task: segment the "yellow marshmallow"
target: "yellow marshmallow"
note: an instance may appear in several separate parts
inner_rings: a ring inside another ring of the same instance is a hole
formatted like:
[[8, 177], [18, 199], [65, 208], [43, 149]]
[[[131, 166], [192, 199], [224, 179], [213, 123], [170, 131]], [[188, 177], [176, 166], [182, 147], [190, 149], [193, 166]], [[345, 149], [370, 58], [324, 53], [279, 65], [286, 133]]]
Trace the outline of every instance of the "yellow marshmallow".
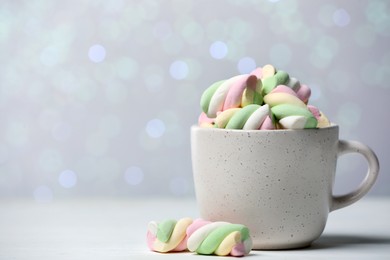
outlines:
[[226, 110], [220, 113], [215, 120], [215, 123], [216, 127], [221, 128], [225, 128], [227, 124], [231, 118], [235, 113], [241, 109], [242, 108], [232, 108], [227, 110]]
[[168, 252], [172, 250], [177, 247], [180, 242], [185, 238], [186, 234], [186, 230], [190, 224], [194, 221], [190, 218], [183, 218], [178, 221], [175, 226], [169, 239], [166, 243], [162, 242], [157, 239], [155, 241], [153, 244], [154, 251], [155, 250], [159, 252]]
[[267, 95], [264, 97], [264, 101], [265, 103], [270, 105], [270, 107], [271, 107], [282, 104], [288, 104], [300, 107], [305, 108], [307, 107], [305, 103], [297, 97], [293, 95], [287, 93], [279, 92], [274, 92], [276, 93], [271, 93]]
[[318, 120], [317, 127], [318, 128], [322, 128], [330, 126], [331, 124], [328, 118], [320, 111], [320, 116]]
[[276, 70], [272, 65], [268, 64], [269, 65], [265, 65], [262, 69], [262, 79], [263, 79], [273, 76], [276, 72]]
[[212, 128], [215, 126], [211, 123], [205, 122], [201, 122], [203, 123], [200, 123], [200, 127], [205, 128]]
[[245, 88], [243, 92], [242, 97], [241, 106], [243, 107], [253, 103], [254, 97], [255, 92], [251, 89], [247, 88]]
[[224, 238], [224, 239], [215, 251], [214, 253], [217, 255], [221, 256], [225, 256], [229, 254], [234, 246], [239, 243], [240, 243], [241, 239], [241, 235], [239, 231], [234, 231]]
[[[246, 106], [254, 103], [255, 101], [255, 95], [256, 91], [261, 97], [261, 90], [262, 86], [261, 81], [260, 79], [256, 85], [256, 87], [254, 91], [252, 88], [245, 88], [242, 95], [241, 102], [241, 107], [245, 107]], [[255, 102], [258, 104], [261, 104], [257, 102]], [[262, 104], [262, 101], [261, 102]]]

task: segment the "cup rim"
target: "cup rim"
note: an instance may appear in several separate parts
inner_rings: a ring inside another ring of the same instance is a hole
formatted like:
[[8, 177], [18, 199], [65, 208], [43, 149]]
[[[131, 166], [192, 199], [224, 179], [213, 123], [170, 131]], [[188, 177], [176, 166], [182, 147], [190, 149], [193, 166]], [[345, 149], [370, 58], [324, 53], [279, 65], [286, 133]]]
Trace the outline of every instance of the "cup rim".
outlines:
[[206, 127], [202, 127], [198, 125], [193, 125], [191, 126], [191, 130], [203, 131], [216, 132], [223, 132], [250, 133], [276, 133], [295, 132], [299, 132], [320, 131], [325, 131], [333, 129], [338, 129], [338, 125], [334, 123], [331, 123], [331, 125], [326, 127], [318, 128], [297, 129], [282, 129], [262, 130], [253, 130], [233, 129], [218, 128]]

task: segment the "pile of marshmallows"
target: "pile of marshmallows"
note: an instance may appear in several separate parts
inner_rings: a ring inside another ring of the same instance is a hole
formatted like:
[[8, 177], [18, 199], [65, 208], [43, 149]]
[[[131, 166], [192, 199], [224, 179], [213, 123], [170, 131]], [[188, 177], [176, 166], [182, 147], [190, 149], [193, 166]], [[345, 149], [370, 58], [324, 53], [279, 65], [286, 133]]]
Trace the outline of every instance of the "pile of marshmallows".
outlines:
[[201, 98], [201, 104], [202, 112], [199, 118], [199, 125], [202, 127], [211, 127], [231, 129], [258, 130], [289, 129], [320, 128], [330, 126], [328, 118], [317, 108], [308, 104], [311, 91], [307, 85], [302, 84], [295, 78], [290, 76], [285, 72], [281, 70], [277, 70], [271, 65], [265, 65], [264, 67], [256, 69], [249, 74], [235, 76], [229, 79], [216, 82], [205, 90]]

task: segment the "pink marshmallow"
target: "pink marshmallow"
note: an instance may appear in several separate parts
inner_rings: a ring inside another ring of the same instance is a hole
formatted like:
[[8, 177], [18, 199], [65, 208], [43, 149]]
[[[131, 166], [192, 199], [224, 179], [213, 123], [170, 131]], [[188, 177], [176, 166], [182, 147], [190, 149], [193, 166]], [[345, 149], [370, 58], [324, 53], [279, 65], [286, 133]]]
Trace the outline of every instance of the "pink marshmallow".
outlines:
[[187, 238], [188, 237], [189, 237], [197, 230], [203, 226], [212, 222], [201, 219], [195, 219], [190, 226], [189, 225], [186, 231]]
[[319, 120], [321, 116], [321, 114], [318, 108], [314, 106], [310, 105], [307, 105], [308, 110], [312, 113], [317, 120]]
[[259, 79], [263, 78], [262, 77], [262, 68], [260, 67], [258, 68], [257, 68], [250, 73], [250, 75], [254, 75]]
[[300, 88], [296, 91], [297, 95], [303, 102], [307, 104], [308, 101], [311, 94], [311, 90], [307, 85], [301, 84]]
[[215, 119], [213, 118], [206, 117], [208, 116], [203, 112], [202, 112], [199, 117], [198, 120], [198, 124], [201, 125], [203, 123], [214, 123]]
[[260, 127], [260, 130], [271, 130], [275, 129], [275, 127], [272, 122], [271, 118], [268, 116], [267, 116], [264, 121]]
[[232, 84], [226, 96], [223, 107], [223, 111], [228, 109], [231, 108], [235, 108], [240, 106], [243, 92], [246, 87], [246, 82], [248, 78], [248, 75], [240, 75]]
[[284, 85], [280, 85], [278, 86], [271, 91], [270, 93], [286, 93], [292, 95], [296, 97], [298, 97], [297, 93], [289, 87]]
[[254, 75], [251, 75], [247, 78], [246, 83], [246, 87], [248, 88], [252, 88], [250, 89], [254, 90], [256, 89], [257, 81], [258, 83], [258, 78]]
[[230, 253], [233, 256], [244, 256], [246, 252], [245, 251], [245, 247], [243, 243], [239, 243], [233, 247]]
[[155, 243], [156, 238], [149, 230], [147, 233], [147, 245], [150, 250], [154, 250], [153, 247], [154, 241]]
[[179, 252], [187, 250], [187, 244], [188, 236], [186, 236], [185, 239], [182, 240], [177, 247], [172, 250], [172, 251]]
[[258, 78], [254, 75], [243, 75], [243, 77], [241, 77], [233, 83], [228, 92], [223, 106], [223, 110], [226, 110], [232, 108], [240, 107], [243, 93], [246, 88], [250, 88], [254, 90], [255, 90]]

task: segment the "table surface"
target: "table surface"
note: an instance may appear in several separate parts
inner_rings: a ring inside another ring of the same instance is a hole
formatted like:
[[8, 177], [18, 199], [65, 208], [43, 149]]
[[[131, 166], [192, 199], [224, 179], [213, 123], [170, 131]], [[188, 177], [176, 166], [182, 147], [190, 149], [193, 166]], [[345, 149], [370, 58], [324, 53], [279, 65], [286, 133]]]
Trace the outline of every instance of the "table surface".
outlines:
[[[161, 220], [169, 218], [179, 219], [186, 216], [196, 218], [198, 214], [195, 199], [172, 199], [152, 198], [144, 199], [93, 198], [89, 199], [80, 199], [58, 200], [48, 203], [38, 203], [31, 200], [19, 199], [0, 199], [0, 259], [143, 259], [205, 259], [205, 256], [188, 253], [161, 254], [149, 251], [146, 245], [145, 238], [147, 223], [151, 220]], [[390, 259], [390, 198], [372, 198], [368, 197], [348, 207], [331, 213], [323, 235], [308, 248], [293, 250], [271, 251], [252, 251], [248, 257], [253, 259], [257, 257], [261, 259], [322, 259], [336, 258], [345, 259]]]

